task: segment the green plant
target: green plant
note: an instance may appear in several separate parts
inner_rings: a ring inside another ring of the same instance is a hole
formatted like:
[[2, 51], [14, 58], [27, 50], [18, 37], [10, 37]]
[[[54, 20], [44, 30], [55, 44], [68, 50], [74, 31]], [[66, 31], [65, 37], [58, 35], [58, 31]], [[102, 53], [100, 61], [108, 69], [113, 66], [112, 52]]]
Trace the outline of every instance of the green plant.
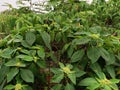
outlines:
[[[115, 76], [114, 71], [112, 71], [112, 67], [110, 66], [107, 67], [107, 69], [110, 74], [112, 78], [113, 79], [107, 79], [106, 76], [102, 71], [102, 70], [98, 64], [99, 63], [94, 63], [96, 64], [91, 65], [91, 68], [95, 73], [96, 74], [91, 77], [86, 78], [81, 81], [80, 81], [79, 85], [82, 86], [87, 86], [87, 89], [90, 90], [97, 90], [95, 89], [100, 90], [98, 89], [102, 90], [100, 89], [111, 90], [118, 90], [117, 83], [119, 83], [119, 79], [115, 79]], [[110, 70], [111, 72], [109, 72]]]
[[[78, 68], [74, 68], [73, 70], [73, 66], [71, 64], [67, 64], [65, 67], [63, 63], [59, 63], [60, 68], [53, 68], [50, 70], [54, 73], [54, 77], [53, 75], [51, 82], [56, 83], [56, 85], [51, 89], [55, 90], [59, 90], [57, 89], [61, 90], [63, 88], [66, 90], [67, 90], [71, 88], [71, 90], [75, 90], [74, 86], [73, 85], [73, 84], [76, 85], [76, 78], [81, 76], [85, 74], [85, 72], [81, 71], [80, 72]], [[64, 86], [65, 85], [67, 86]]]
[[[106, 3], [104, 2], [89, 5], [84, 2], [80, 2], [72, 0], [65, 2], [64, 1], [56, 2], [53, 0], [52, 4], [58, 3], [54, 8], [54, 10], [48, 13], [44, 14], [34, 14], [36, 13], [22, 14], [16, 21], [16, 28], [7, 36], [0, 41], [0, 52], [1, 64], [0, 72], [6, 71], [0, 77], [3, 78], [0, 82], [1, 88], [7, 89], [24, 90], [24, 88], [28, 89], [39, 90], [39, 89], [44, 90], [87, 90], [104, 90], [102, 89], [111, 90], [119, 90], [120, 72], [119, 65], [120, 67], [120, 50], [119, 48], [120, 44], [119, 40], [120, 38], [119, 31], [119, 27], [116, 27], [114, 23], [120, 23], [117, 21], [113, 21], [118, 18], [119, 11], [117, 11], [120, 5], [118, 0], [116, 7], [115, 5], [114, 7], [115, 1], [111, 1]], [[118, 12], [114, 12], [115, 16], [112, 17], [114, 9]], [[111, 8], [107, 7], [111, 6]], [[113, 4], [113, 6], [110, 5]], [[101, 9], [104, 8], [104, 10]]]

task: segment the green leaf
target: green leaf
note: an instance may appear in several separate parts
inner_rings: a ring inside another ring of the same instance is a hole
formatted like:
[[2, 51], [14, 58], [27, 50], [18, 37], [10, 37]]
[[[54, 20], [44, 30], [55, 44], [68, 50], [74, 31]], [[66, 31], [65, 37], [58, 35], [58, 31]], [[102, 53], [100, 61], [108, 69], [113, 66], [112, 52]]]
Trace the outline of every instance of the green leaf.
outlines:
[[22, 61], [18, 61], [14, 59], [12, 60], [11, 60], [4, 64], [7, 66], [14, 66], [21, 67], [25, 67], [27, 65], [21, 62]]
[[61, 81], [64, 77], [64, 73], [60, 73], [62, 74], [57, 74], [52, 77], [52, 82], [56, 83], [60, 83]]
[[31, 46], [32, 46], [36, 39], [36, 38], [35, 34], [29, 31], [30, 32], [26, 32], [25, 39], [27, 43]]
[[41, 47], [37, 52], [38, 56], [42, 58], [43, 60], [45, 57], [45, 52], [43, 48]]
[[30, 55], [30, 51], [25, 49], [21, 49], [20, 52], [24, 54]]
[[112, 90], [119, 90], [119, 88], [117, 84], [112, 84], [108, 86], [111, 87]]
[[18, 55], [17, 58], [19, 58], [25, 61], [33, 61], [33, 57], [26, 55]]
[[15, 51], [14, 50], [10, 48], [8, 48], [4, 49], [4, 50], [0, 52], [0, 57], [7, 58], [11, 58], [11, 54]]
[[82, 86], [91, 86], [93, 83], [94, 85], [98, 84], [98, 83], [95, 78], [87, 78], [83, 79], [82, 81], [80, 81], [79, 85]]
[[73, 54], [71, 58], [71, 62], [76, 62], [80, 60], [81, 60], [84, 55], [84, 50], [79, 50], [77, 51]]
[[65, 87], [65, 90], [75, 90], [74, 86], [68, 83], [67, 84]]
[[100, 87], [100, 84], [96, 83], [98, 84], [92, 84], [86, 88], [89, 90], [95, 90]]
[[81, 38], [79, 39], [74, 39], [72, 43], [74, 44], [72, 45], [76, 44], [74, 45], [83, 45], [88, 43], [91, 39], [87, 38]]
[[19, 70], [18, 68], [12, 68], [7, 75], [7, 82], [9, 82], [18, 74]]
[[59, 65], [61, 69], [65, 67], [63, 63], [59, 62]]
[[63, 54], [67, 49], [68, 51], [68, 49], [70, 45], [71, 44], [67, 43], [63, 46], [62, 51]]
[[106, 61], [107, 65], [114, 64], [116, 59], [115, 60], [115, 55], [113, 53], [109, 53], [108, 51], [103, 48], [100, 48], [100, 52], [103, 59]]
[[86, 75], [86, 72], [81, 70], [77, 68], [74, 69], [76, 77], [80, 77], [84, 75], [85, 73]]
[[38, 66], [42, 68], [46, 68], [46, 62], [43, 60], [37, 60], [37, 62], [36, 62]]
[[[2, 82], [3, 84], [7, 81], [5, 79], [7, 74], [9, 71], [9, 67], [5, 66], [6, 65], [1, 65], [0, 68], [0, 79], [1, 89], [3, 85], [2, 86]], [[5, 82], [4, 83], [4, 81], [5, 81]]]
[[22, 90], [34, 90], [30, 87], [32, 86], [25, 85], [23, 87], [22, 85]]
[[21, 42], [23, 40], [23, 36], [19, 35], [18, 35], [14, 37], [13, 42]]
[[45, 32], [40, 32], [41, 35], [44, 42], [47, 47], [51, 50], [50, 41], [50, 36], [47, 32], [43, 31]]
[[56, 35], [55, 39], [58, 43], [62, 38], [62, 33], [60, 32], [59, 31]]
[[34, 80], [34, 76], [32, 72], [30, 70], [26, 69], [21, 69], [20, 72], [21, 78], [26, 82], [32, 82], [33, 84]]
[[99, 53], [99, 48], [93, 47], [92, 49], [92, 47], [87, 50], [87, 55], [89, 59], [90, 59], [92, 63], [94, 63], [98, 60], [101, 55], [100, 51]]
[[51, 90], [61, 90], [62, 86], [61, 84], [56, 84], [58, 85], [53, 86]]
[[110, 59], [110, 55], [108, 51], [103, 48], [100, 48], [100, 52], [102, 57], [104, 57], [102, 58], [106, 60], [104, 61], [108, 61], [106, 62], [110, 61], [111, 57]]
[[96, 72], [96, 73], [100, 80], [101, 79], [106, 79], [106, 75], [102, 72]]
[[116, 62], [116, 58], [114, 53], [110, 53], [110, 59], [107, 63], [107, 65], [110, 65], [115, 63]]
[[109, 73], [112, 78], [115, 78], [116, 76], [115, 71], [113, 66], [106, 66], [106, 69], [108, 73]]
[[97, 62], [93, 64], [91, 64], [90, 68], [95, 72], [101, 72], [102, 71], [100, 66]]
[[75, 73], [69, 73], [71, 74], [67, 74], [68, 78], [72, 81], [73, 84], [76, 84], [76, 77]]
[[53, 72], [55, 74], [59, 74], [64, 73], [60, 70], [62, 69], [56, 68], [51, 68], [51, 72]]
[[13, 85], [8, 85], [3, 88], [6, 90], [12, 90], [16, 87]]
[[30, 48], [30, 46], [24, 39], [21, 43], [21, 45], [25, 47], [26, 48]]
[[14, 58], [13, 60], [11, 60], [4, 64], [7, 66], [15, 66], [17, 62]]
[[29, 56], [33, 56], [34, 57], [35, 56], [37, 51], [35, 50], [29, 50], [30, 54]]
[[103, 90], [113, 90], [109, 87], [111, 86], [105, 85], [103, 86]]
[[118, 79], [110, 79], [111, 82], [115, 84], [120, 82], [120, 80]]
[[74, 50], [73, 46], [70, 46], [67, 51], [68, 56], [70, 59], [72, 55]]

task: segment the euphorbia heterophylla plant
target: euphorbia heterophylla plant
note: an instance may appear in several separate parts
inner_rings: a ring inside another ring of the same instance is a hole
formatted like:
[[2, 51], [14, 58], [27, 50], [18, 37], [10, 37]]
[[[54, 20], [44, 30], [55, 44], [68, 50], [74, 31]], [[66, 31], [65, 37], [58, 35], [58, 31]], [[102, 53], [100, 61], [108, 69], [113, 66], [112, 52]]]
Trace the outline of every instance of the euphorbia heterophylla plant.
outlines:
[[0, 90], [104, 90], [120, 90], [120, 81], [119, 83], [120, 77], [120, 67], [119, 69], [120, 63], [120, 31], [119, 33], [120, 27], [120, 14], [119, 16], [120, 11], [119, 7], [120, 7], [120, 0], [115, 0], [107, 2], [107, 3], [103, 1], [99, 2], [93, 2], [90, 6], [84, 2], [77, 1], [73, 0], [66, 0], [68, 1], [61, 0], [55, 1], [57, 0], [51, 0], [48, 2], [48, 6], [53, 6], [54, 8], [51, 12], [44, 14], [28, 13], [30, 14], [21, 14], [17, 19], [15, 23], [14, 30], [11, 30], [9, 35], [4, 38], [1, 38], [0, 43]]
[[97, 90], [101, 89], [110, 90], [119, 90], [117, 86], [117, 82], [118, 84], [120, 81], [120, 80], [116, 79], [110, 79], [110, 80], [106, 78], [107, 77], [103, 74], [105, 73], [99, 72], [98, 73], [99, 76], [97, 77], [91, 77], [83, 79], [79, 84], [81, 86], [87, 86], [87, 89], [92, 90]]
[[[62, 88], [60, 90], [63, 88], [67, 88], [69, 86], [73, 88], [72, 90], [75, 90], [73, 86], [73, 84], [76, 85], [76, 79], [77, 77], [75, 71], [73, 70], [73, 66], [70, 64], [64, 65], [63, 63], [59, 62], [59, 67], [61, 68], [52, 68], [51, 71], [52, 71], [54, 75], [52, 79], [52, 82], [57, 83], [56, 85], [57, 87], [57, 84], [61, 84], [59, 83], [63, 84], [63, 86], [60, 87]], [[65, 83], [66, 86], [65, 87], [64, 86]], [[66, 90], [68, 89], [66, 89], [64, 89]]]

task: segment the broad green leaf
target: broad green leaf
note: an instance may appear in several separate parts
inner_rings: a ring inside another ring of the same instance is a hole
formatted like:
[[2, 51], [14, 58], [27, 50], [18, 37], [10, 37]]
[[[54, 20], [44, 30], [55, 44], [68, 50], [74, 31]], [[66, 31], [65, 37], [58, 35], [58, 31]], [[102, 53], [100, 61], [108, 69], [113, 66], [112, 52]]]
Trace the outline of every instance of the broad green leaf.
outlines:
[[101, 32], [102, 28], [99, 26], [93, 26], [95, 27], [90, 27], [90, 31], [93, 33], [97, 33]]
[[80, 60], [81, 60], [84, 55], [84, 50], [79, 50], [74, 53], [73, 54], [71, 58], [71, 62], [76, 62]]
[[7, 66], [12, 66], [21, 67], [25, 67], [27, 65], [23, 63], [23, 62], [15, 60], [14, 58], [13, 60], [11, 60], [4, 64]]
[[21, 49], [20, 52], [24, 54], [30, 55], [30, 51], [25, 49]]
[[60, 84], [56, 84], [58, 85], [53, 86], [51, 90], [61, 90], [62, 85]]
[[59, 62], [59, 65], [61, 69], [65, 67], [63, 63]]
[[98, 60], [101, 55], [100, 50], [99, 52], [99, 48], [93, 47], [89, 48], [87, 51], [87, 55], [89, 59], [90, 59], [92, 63], [94, 63]]
[[114, 67], [112, 66], [106, 66], [106, 69], [108, 73], [109, 73], [112, 78], [115, 78], [116, 74], [115, 73]]
[[25, 85], [23, 87], [22, 85], [22, 90], [34, 90], [30, 87], [32, 86]]
[[106, 61], [107, 65], [109, 65], [114, 64], [116, 60], [115, 55], [114, 53], [110, 53], [110, 59], [107, 63]]
[[62, 33], [60, 32], [59, 31], [56, 35], [55, 39], [57, 43], [58, 42], [61, 41], [62, 37]]
[[92, 84], [91, 82], [91, 85], [86, 88], [89, 90], [95, 90], [100, 87], [100, 84], [99, 83], [93, 84], [95, 83]]
[[70, 46], [67, 51], [68, 56], [70, 59], [72, 55], [74, 50], [73, 46]]
[[62, 53], [64, 53], [67, 49], [68, 51], [68, 49], [70, 45], [69, 43], [68, 43], [64, 45], [62, 49]]
[[13, 85], [8, 85], [3, 88], [6, 90], [12, 90], [16, 87]]
[[84, 75], [85, 73], [86, 75], [86, 72], [81, 70], [77, 68], [74, 69], [76, 77], [80, 77]]
[[26, 48], [30, 48], [30, 45], [24, 40], [22, 40], [21, 45]]
[[34, 76], [32, 72], [30, 70], [26, 69], [21, 69], [20, 72], [21, 78], [26, 82], [32, 82], [33, 84], [34, 80]]
[[[0, 66], [0, 83], [1, 85], [4, 81], [5, 79], [5, 83], [6, 82], [5, 78], [7, 74], [9, 71], [9, 67], [8, 67], [4, 65]], [[1, 86], [2, 88], [2, 85]]]
[[31, 46], [32, 46], [36, 39], [36, 38], [35, 34], [29, 31], [27, 33], [26, 31], [25, 38], [26, 42]]
[[6, 84], [6, 79], [2, 78], [4, 79], [2, 83], [0, 83], [0, 90], [5, 90], [3, 89], [5, 84]]
[[14, 37], [13, 42], [21, 42], [23, 40], [23, 36], [19, 35], [18, 35]]
[[60, 83], [61, 81], [64, 77], [64, 73], [60, 73], [62, 74], [55, 74], [52, 78], [52, 82], [56, 83]]
[[44, 42], [47, 47], [51, 50], [50, 41], [50, 36], [47, 32], [43, 31], [45, 32], [40, 32], [41, 35]]
[[116, 84], [112, 84], [108, 86], [111, 87], [112, 90], [119, 90], [119, 86]]
[[35, 50], [29, 50], [30, 54], [30, 56], [34, 56], [33, 57], [35, 56], [37, 51]]
[[0, 57], [7, 58], [11, 58], [11, 54], [15, 51], [14, 50], [10, 48], [7, 48], [2, 51], [0, 51]]
[[111, 86], [105, 85], [103, 86], [103, 90], [113, 90], [109, 87]]
[[50, 69], [52, 73], [53, 72], [55, 74], [59, 74], [63, 73], [61, 69], [57, 68], [52, 68]]
[[109, 52], [103, 48], [100, 48], [100, 52], [103, 59], [105, 59], [105, 61], [109, 62], [111, 59]]
[[80, 35], [78, 36], [83, 35], [87, 35], [87, 36], [91, 34], [90, 32], [83, 31], [79, 31], [73, 34], [76, 35]]
[[99, 71], [100, 72], [95, 72], [96, 74], [99, 78], [99, 79], [103, 80], [101, 79], [107, 79], [105, 74], [104, 73]]
[[9, 82], [18, 74], [19, 70], [18, 68], [12, 68], [7, 75], [7, 82]]
[[91, 64], [90, 68], [95, 72], [101, 72], [102, 71], [100, 66], [97, 62], [93, 64]]
[[39, 67], [42, 68], [46, 68], [46, 62], [43, 60], [37, 60], [37, 62], [36, 62]]
[[38, 56], [42, 58], [44, 61], [45, 56], [45, 52], [43, 48], [41, 47], [37, 52]]
[[75, 90], [74, 86], [68, 83], [67, 84], [65, 87], [65, 90]]
[[19, 58], [25, 61], [33, 61], [33, 57], [26, 55], [18, 55], [17, 58]]
[[91, 86], [91, 84], [95, 84], [94, 85], [98, 84], [98, 83], [95, 78], [87, 78], [83, 79], [82, 81], [80, 81], [79, 85], [82, 86]]
[[55, 39], [55, 33], [56, 35], [55, 31], [52, 31], [50, 32], [51, 38], [52, 43]]
[[73, 84], [76, 84], [76, 77], [75, 73], [69, 73], [71, 74], [67, 74], [68, 78], [70, 79]]
[[72, 43], [74, 44], [72, 45], [76, 44], [74, 45], [83, 45], [89, 43], [89, 41], [92, 39], [86, 38], [82, 38], [78, 39], [74, 39]]
[[110, 79], [110, 81], [114, 84], [119, 83], [120, 81], [119, 79]]

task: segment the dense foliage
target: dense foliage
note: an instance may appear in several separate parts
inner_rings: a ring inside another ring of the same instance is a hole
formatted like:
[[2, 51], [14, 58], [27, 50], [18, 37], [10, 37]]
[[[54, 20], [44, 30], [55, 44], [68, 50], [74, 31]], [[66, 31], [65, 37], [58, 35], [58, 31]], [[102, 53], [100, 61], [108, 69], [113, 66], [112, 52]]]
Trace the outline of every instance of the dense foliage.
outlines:
[[94, 2], [93, 4], [89, 5], [84, 2], [82, 2], [71, 0], [70, 1], [58, 0], [56, 3], [56, 0], [52, 0], [49, 4], [54, 6], [54, 10], [48, 13], [44, 14], [38, 14], [32, 13], [26, 14], [22, 14], [16, 19], [15, 23], [14, 28], [9, 35], [4, 38], [0, 40], [0, 90], [119, 90], [120, 88], [120, 55], [120, 31], [119, 33], [120, 27], [120, 1], [114, 0], [107, 2], [102, 1], [100, 2]]

